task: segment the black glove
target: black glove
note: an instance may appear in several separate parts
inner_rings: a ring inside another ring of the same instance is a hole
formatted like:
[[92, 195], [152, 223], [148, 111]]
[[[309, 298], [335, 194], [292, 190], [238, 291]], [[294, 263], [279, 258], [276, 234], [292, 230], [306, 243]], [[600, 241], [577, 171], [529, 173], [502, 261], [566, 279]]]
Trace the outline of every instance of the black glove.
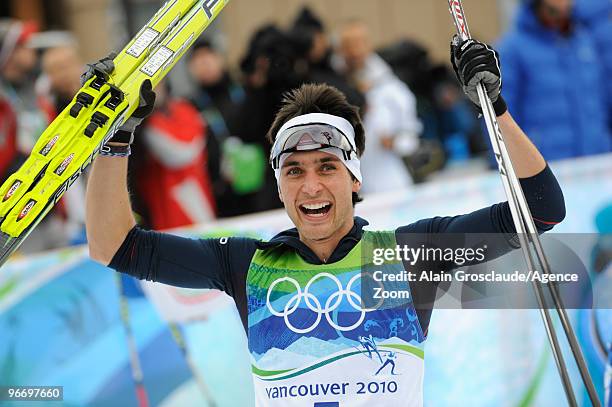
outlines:
[[507, 110], [507, 106], [501, 95], [502, 80], [498, 52], [488, 45], [472, 39], [462, 42], [456, 35], [451, 42], [451, 61], [456, 75], [465, 93], [472, 102], [481, 110], [480, 102], [478, 97], [477, 86], [481, 81], [484, 85], [487, 93], [493, 104], [494, 109], [497, 116], [504, 114]]
[[80, 81], [82, 86], [93, 76], [98, 72], [100, 72], [106, 76], [106, 79], [114, 70], [114, 63], [113, 61], [116, 56], [116, 53], [110, 53], [109, 55], [91, 64], [87, 64], [87, 70], [81, 76]]
[[140, 97], [138, 106], [132, 114], [117, 131], [113, 137], [108, 142], [125, 143], [132, 144], [133, 140], [133, 135], [136, 128], [143, 120], [153, 112], [156, 98], [156, 94], [152, 89], [152, 85], [151, 80], [147, 79], [142, 82], [139, 92]]
[[[141, 84], [139, 92], [140, 97], [139, 101], [139, 105], [133, 113], [117, 131], [108, 142], [133, 144], [133, 134], [136, 128], [146, 117], [152, 113], [155, 103], [156, 95], [152, 88], [151, 80], [147, 79]], [[97, 73], [101, 73], [107, 76], [111, 74], [115, 68], [113, 60], [116, 56], [115, 52], [92, 64], [88, 64], [88, 70], [81, 75], [81, 83], [82, 85]]]

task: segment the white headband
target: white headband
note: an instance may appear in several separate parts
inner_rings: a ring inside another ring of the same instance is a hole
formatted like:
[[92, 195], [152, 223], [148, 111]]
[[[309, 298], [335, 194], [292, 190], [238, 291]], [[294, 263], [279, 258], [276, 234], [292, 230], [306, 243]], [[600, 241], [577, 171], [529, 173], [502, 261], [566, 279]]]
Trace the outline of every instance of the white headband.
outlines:
[[[298, 116], [286, 122], [277, 133], [276, 138], [286, 130], [293, 127], [311, 124], [326, 124], [334, 127], [344, 134], [356, 150], [355, 136], [355, 132], [353, 127], [348, 120], [334, 115], [319, 113], [312, 113], [304, 115]], [[351, 160], [346, 160], [340, 148], [330, 147], [319, 150], [333, 155], [339, 158], [355, 178], [361, 183], [362, 179], [360, 168], [360, 162], [359, 157], [355, 154], [351, 154]], [[274, 170], [277, 183], [279, 182], [282, 165], [290, 154], [282, 154], [279, 164], [279, 168]]]

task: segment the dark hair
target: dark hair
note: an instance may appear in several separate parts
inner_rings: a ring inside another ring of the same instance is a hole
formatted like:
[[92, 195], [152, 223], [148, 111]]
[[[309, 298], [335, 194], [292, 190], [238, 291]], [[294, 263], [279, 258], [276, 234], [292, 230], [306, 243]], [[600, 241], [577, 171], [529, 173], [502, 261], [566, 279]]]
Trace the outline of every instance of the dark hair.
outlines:
[[305, 28], [309, 28], [316, 31], [320, 32], [324, 32], [324, 26], [321, 20], [309, 7], [305, 6], [300, 11], [296, 17], [293, 24], [294, 27], [300, 26]]
[[200, 38], [192, 45], [191, 49], [195, 51], [202, 48], [214, 50], [215, 48], [211, 40], [206, 38]]
[[[275, 116], [273, 123], [266, 136], [267, 140], [272, 144], [274, 143], [276, 136], [283, 124], [295, 117], [311, 113], [323, 113], [338, 116], [344, 118], [351, 124], [355, 131], [355, 143], [357, 150], [358, 156], [361, 157], [365, 149], [365, 134], [358, 108], [348, 102], [345, 95], [335, 87], [324, 84], [303, 84], [302, 86], [285, 93], [279, 110]], [[353, 193], [353, 205], [362, 200], [357, 193]]]

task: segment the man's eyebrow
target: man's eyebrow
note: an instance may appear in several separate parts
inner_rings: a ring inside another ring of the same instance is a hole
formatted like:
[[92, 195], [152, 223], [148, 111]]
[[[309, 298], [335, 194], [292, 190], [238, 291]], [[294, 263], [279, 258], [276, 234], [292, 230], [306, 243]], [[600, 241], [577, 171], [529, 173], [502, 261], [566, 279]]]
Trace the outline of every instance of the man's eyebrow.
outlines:
[[299, 166], [301, 162], [293, 160], [295, 161], [285, 161], [282, 166], [282, 168], [293, 166]]
[[[340, 160], [338, 157], [334, 156], [327, 156], [315, 161], [315, 163], [339, 162]], [[293, 166], [300, 166], [302, 162], [295, 160], [291, 160], [293, 161], [285, 161], [282, 166], [282, 168]]]
[[334, 156], [327, 156], [329, 157], [325, 157], [319, 160], [320, 163], [335, 162], [341, 161], [340, 160], [338, 157]]

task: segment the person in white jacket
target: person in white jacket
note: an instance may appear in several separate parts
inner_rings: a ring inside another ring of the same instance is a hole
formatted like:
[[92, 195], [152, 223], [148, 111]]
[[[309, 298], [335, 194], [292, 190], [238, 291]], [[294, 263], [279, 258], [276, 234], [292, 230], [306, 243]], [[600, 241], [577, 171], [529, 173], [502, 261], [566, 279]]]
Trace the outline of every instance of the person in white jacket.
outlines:
[[373, 51], [367, 26], [361, 21], [351, 21], [341, 29], [339, 49], [344, 70], [366, 96], [367, 107], [364, 116], [364, 126], [367, 136], [366, 148], [361, 164], [364, 169], [365, 179], [362, 190], [363, 194], [391, 191], [406, 188], [412, 184], [412, 178], [401, 157], [416, 151], [419, 143], [419, 135], [422, 130], [422, 125], [417, 116], [416, 98], [410, 90], [392, 71], [385, 61]]

